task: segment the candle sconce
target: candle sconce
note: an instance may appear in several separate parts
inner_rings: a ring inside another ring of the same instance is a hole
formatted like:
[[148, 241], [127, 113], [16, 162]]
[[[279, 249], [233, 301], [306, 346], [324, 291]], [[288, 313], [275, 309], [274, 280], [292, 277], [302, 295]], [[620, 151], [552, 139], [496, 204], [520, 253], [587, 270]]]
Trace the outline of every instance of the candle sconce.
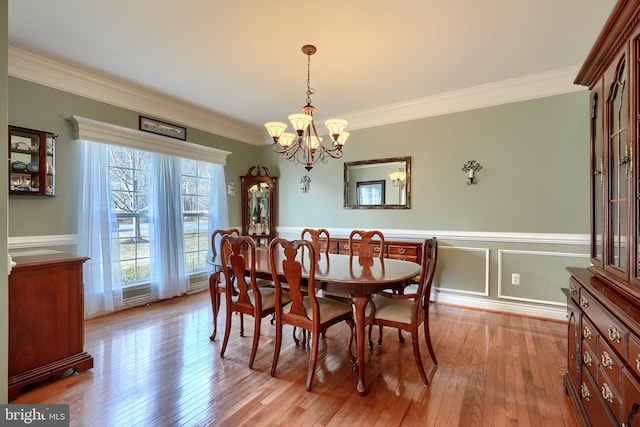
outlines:
[[477, 183], [475, 178], [475, 174], [480, 170], [482, 169], [482, 167], [479, 163], [474, 160], [470, 160], [472, 161], [469, 161], [463, 166], [462, 171], [467, 173], [467, 185], [474, 185]]
[[302, 177], [300, 181], [300, 187], [303, 192], [304, 193], [308, 193], [311, 180], [309, 176], [307, 175], [306, 175]]

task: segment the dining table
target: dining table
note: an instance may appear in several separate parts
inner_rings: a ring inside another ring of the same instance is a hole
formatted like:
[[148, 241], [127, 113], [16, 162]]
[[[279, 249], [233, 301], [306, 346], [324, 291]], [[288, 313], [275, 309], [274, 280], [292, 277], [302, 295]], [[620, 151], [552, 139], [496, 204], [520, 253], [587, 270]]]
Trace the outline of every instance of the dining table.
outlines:
[[[315, 285], [316, 289], [346, 293], [351, 297], [356, 331], [358, 380], [356, 388], [361, 396], [367, 393], [364, 358], [365, 352], [365, 316], [366, 306], [372, 295], [388, 289], [400, 291], [414, 279], [420, 273], [421, 267], [418, 263], [403, 260], [387, 258], [364, 258], [342, 254], [322, 253], [317, 256], [315, 275]], [[264, 279], [272, 279], [272, 273], [269, 261], [269, 250], [265, 248], [256, 248], [256, 277]], [[276, 256], [277, 274], [282, 275], [282, 260], [285, 256], [281, 250]], [[309, 269], [305, 265], [305, 260], [303, 256], [303, 278], [308, 278]], [[247, 259], [247, 265], [250, 265], [250, 259]]]

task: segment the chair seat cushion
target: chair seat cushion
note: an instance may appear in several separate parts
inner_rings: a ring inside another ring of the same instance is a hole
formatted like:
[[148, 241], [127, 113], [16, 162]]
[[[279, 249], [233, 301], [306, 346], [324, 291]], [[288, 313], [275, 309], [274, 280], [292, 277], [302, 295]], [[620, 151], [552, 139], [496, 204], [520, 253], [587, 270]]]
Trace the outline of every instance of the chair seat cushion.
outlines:
[[[374, 318], [384, 320], [409, 324], [411, 323], [411, 317], [412, 307], [414, 300], [409, 298], [403, 299], [397, 299], [381, 296], [374, 296], [371, 302], [376, 306]], [[365, 317], [371, 317], [371, 307], [369, 303], [366, 308]]]
[[[275, 307], [275, 288], [263, 286], [258, 288], [261, 295], [262, 307], [263, 310], [270, 309]], [[282, 292], [282, 297], [283, 305], [291, 301], [290, 297], [288, 293]], [[253, 306], [255, 306], [255, 298], [254, 294], [252, 290], [246, 292]]]
[[[339, 301], [321, 297], [317, 298], [320, 311], [320, 322], [323, 323], [335, 318], [351, 312], [352, 308], [350, 304], [346, 304]], [[310, 301], [308, 297], [303, 298], [303, 304], [308, 318], [313, 320], [313, 313]], [[292, 305], [283, 306], [283, 313], [288, 314]]]

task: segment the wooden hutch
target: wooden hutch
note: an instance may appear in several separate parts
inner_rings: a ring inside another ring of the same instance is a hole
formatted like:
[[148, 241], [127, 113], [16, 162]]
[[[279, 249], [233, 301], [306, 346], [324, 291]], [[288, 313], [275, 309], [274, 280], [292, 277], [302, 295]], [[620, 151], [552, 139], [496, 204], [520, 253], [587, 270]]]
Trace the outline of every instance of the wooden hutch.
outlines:
[[616, 5], [574, 82], [589, 88], [590, 112], [591, 263], [590, 268], [568, 268], [571, 275], [568, 294], [568, 371], [564, 376], [566, 389], [585, 425], [602, 426], [640, 426], [640, 57], [640, 0], [619, 0]]

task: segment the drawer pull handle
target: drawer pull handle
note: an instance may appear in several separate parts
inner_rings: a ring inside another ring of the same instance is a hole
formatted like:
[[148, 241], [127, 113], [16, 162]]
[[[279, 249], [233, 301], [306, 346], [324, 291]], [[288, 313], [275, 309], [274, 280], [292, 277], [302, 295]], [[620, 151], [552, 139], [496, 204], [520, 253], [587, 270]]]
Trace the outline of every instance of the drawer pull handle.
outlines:
[[588, 308], [589, 304], [587, 298], [583, 296], [581, 296], [580, 299], [580, 306], [583, 308]]
[[583, 330], [583, 334], [582, 334], [585, 339], [590, 340], [592, 337], [592, 333], [589, 328], [588, 326], [585, 326]]
[[580, 387], [581, 391], [582, 398], [586, 400], [586, 401], [590, 401], [590, 394], [587, 385], [583, 382]]
[[617, 328], [616, 329], [615, 325], [609, 327], [608, 331], [608, 335], [610, 340], [616, 343], [620, 343], [620, 334]]
[[346, 250], [350, 249], [349, 248], [349, 245], [347, 244], [343, 244], [343, 248]]
[[399, 251], [400, 254], [405, 254], [406, 252], [406, 248], [400, 248]]
[[578, 293], [577, 289], [573, 286], [570, 286], [570, 294], [572, 295], [576, 295]]
[[605, 383], [603, 383], [602, 390], [602, 395], [605, 400], [611, 403], [613, 402], [613, 394], [611, 390], [607, 384]]
[[602, 363], [604, 367], [610, 370], [614, 369], [613, 368], [613, 361], [609, 354], [605, 351], [603, 351], [601, 358]]
[[380, 252], [381, 250], [381, 248], [379, 247], [375, 247], [374, 250], [374, 252]]
[[638, 354], [636, 360], [636, 367], [639, 372], [640, 372], [640, 354]]
[[592, 362], [592, 360], [588, 352], [585, 352], [583, 355], [583, 361], [585, 365], [590, 366], [591, 366]]

